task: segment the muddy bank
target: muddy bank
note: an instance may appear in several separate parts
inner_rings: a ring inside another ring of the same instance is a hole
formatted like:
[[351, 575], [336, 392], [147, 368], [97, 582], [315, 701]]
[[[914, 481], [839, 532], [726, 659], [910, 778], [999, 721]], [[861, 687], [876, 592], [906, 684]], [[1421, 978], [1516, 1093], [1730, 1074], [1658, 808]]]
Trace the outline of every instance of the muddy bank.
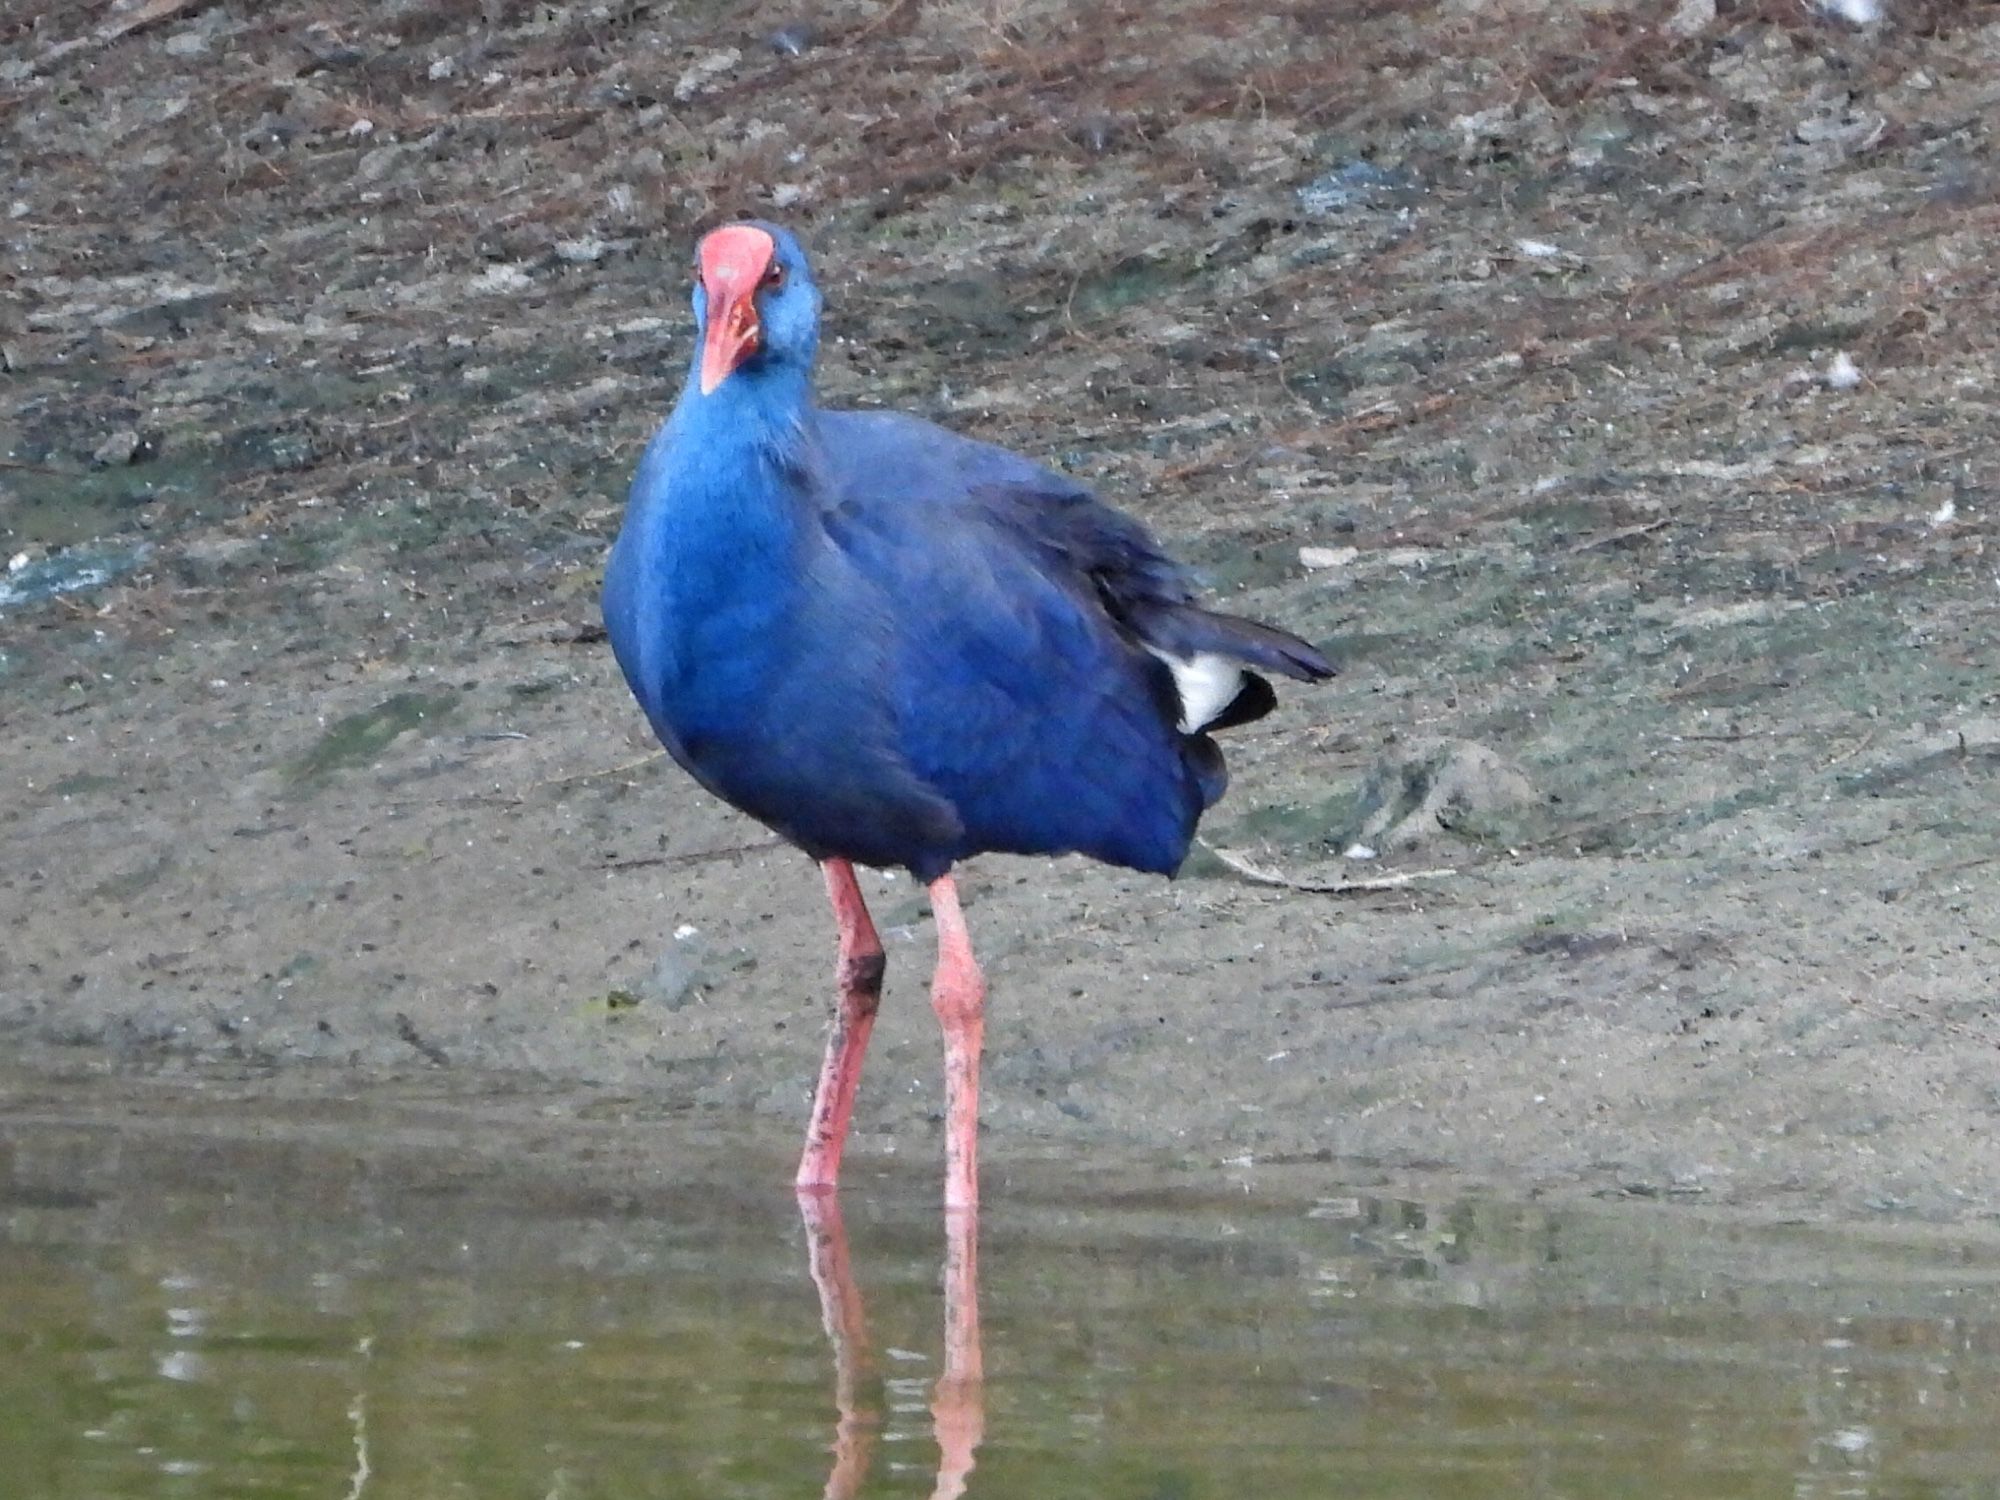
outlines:
[[[1789, 6], [1378, 6], [1330, 27], [1315, 7], [1082, 9], [831, 6], [664, 14], [577, 7], [356, 7], [335, 27], [308, 8], [213, 5], [7, 23], [0, 384], [0, 754], [0, 1026], [18, 1060], [70, 1077], [415, 1079], [449, 1092], [532, 1087], [556, 1111], [800, 1115], [817, 1061], [830, 940], [812, 870], [654, 759], [595, 629], [595, 582], [627, 474], [685, 365], [684, 258], [698, 227], [744, 207], [787, 218], [813, 240], [832, 309], [824, 385], [832, 401], [899, 404], [1055, 459], [1145, 517], [1231, 601], [1326, 644], [1346, 674], [1233, 740], [1234, 791], [1208, 825], [1213, 843], [1304, 882], [1450, 870], [1365, 896], [1262, 886], [1205, 857], [1173, 885], [1070, 862], [981, 861], [965, 888], [993, 980], [988, 1158], [1100, 1147], [1210, 1160], [1330, 1157], [1560, 1189], [1750, 1201], [1786, 1210], [1991, 1215], [2000, 1054], [1991, 990], [2000, 720], [1993, 684], [1998, 182], [1990, 170], [2000, 25], [1988, 8], [1909, 3], [1866, 31]], [[938, 1049], [923, 992], [929, 920], [908, 880], [870, 877], [892, 969], [854, 1150], [934, 1152]], [[1518, 795], [1430, 795], [1451, 746], [1478, 746]]]

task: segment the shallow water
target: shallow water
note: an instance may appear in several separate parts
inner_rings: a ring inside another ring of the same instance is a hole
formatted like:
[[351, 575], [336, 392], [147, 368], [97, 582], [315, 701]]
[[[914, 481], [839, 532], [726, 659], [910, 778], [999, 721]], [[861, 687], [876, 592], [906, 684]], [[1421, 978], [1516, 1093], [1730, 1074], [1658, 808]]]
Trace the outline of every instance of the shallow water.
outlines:
[[144, 560], [150, 549], [142, 543], [95, 542], [36, 558], [24, 552], [0, 564], [0, 610], [98, 586], [131, 570]]
[[948, 1235], [924, 1164], [859, 1163], [843, 1211], [805, 1222], [785, 1186], [785, 1141], [702, 1137], [673, 1123], [496, 1122], [474, 1111], [175, 1115], [150, 1105], [122, 1120], [0, 1115], [0, 1471], [6, 1493], [34, 1497], [761, 1496], [943, 1494], [1269, 1500], [1311, 1496], [1989, 1496], [2000, 1492], [2000, 1250], [1992, 1239], [1741, 1225], [1664, 1203], [1530, 1207], [1475, 1196], [1423, 1203], [1342, 1189], [1335, 1166], [1124, 1174], [1075, 1160], [1018, 1166], [990, 1150], [984, 1221]]

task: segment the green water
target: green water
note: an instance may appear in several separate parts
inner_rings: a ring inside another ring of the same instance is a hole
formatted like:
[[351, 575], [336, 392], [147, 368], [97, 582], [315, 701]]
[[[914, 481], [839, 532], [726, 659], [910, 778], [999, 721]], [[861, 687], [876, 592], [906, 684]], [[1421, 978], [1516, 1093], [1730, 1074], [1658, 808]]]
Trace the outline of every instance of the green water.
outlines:
[[786, 1182], [784, 1141], [703, 1138], [672, 1123], [505, 1122], [446, 1107], [385, 1123], [363, 1103], [322, 1118], [229, 1112], [164, 1119], [156, 1104], [94, 1121], [0, 1110], [0, 1494], [33, 1498], [817, 1496], [929, 1496], [943, 1450], [972, 1460], [966, 1496], [1291, 1500], [1295, 1497], [1963, 1497], [2000, 1495], [2000, 1248], [1990, 1239], [1746, 1226], [1661, 1203], [1532, 1208], [1478, 1197], [1419, 1203], [1343, 1189], [1337, 1167], [1153, 1171], [1143, 1186], [1098, 1162], [1013, 1163], [992, 1143], [976, 1270], [953, 1281], [956, 1374], [943, 1399], [945, 1230], [922, 1142], [886, 1174], [865, 1159], [845, 1197], [846, 1265], [824, 1218], [815, 1255]]

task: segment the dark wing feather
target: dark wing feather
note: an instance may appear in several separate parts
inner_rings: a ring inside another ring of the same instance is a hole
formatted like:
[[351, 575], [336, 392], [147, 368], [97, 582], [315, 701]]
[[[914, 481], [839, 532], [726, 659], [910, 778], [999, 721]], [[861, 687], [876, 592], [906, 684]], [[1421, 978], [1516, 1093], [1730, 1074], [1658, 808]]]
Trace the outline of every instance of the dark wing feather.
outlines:
[[[1296, 680], [1315, 681], [1334, 675], [1335, 669], [1318, 649], [1284, 630], [1196, 606], [1193, 581], [1184, 568], [1161, 552], [1141, 523], [1101, 503], [1091, 492], [1044, 470], [1035, 485], [990, 483], [976, 487], [971, 496], [994, 520], [1077, 579], [1087, 581], [1108, 614], [1135, 640], [1181, 659], [1210, 652]], [[1267, 700], [1255, 713], [1238, 713], [1234, 704], [1224, 715], [1232, 723], [1248, 722], [1272, 706]], [[1210, 727], [1226, 727], [1219, 718]]]

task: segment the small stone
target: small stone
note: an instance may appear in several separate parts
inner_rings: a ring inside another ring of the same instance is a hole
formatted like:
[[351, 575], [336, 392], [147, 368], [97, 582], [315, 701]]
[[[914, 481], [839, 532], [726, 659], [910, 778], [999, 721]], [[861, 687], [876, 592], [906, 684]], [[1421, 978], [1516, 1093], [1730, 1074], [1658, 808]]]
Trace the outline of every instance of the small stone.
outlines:
[[806, 196], [806, 188], [797, 184], [778, 184], [773, 188], [772, 199], [774, 206], [780, 209], [789, 209], [799, 204]]
[[1519, 131], [1519, 123], [1512, 105], [1496, 105], [1487, 109], [1454, 117], [1450, 125], [1460, 134], [1459, 153], [1460, 159], [1469, 162], [1485, 156], [1494, 146], [1510, 140]]
[[778, 55], [796, 57], [802, 55], [814, 45], [815, 36], [812, 26], [802, 22], [794, 22], [778, 28], [767, 37], [767, 46]]
[[1353, 546], [1333, 547], [1306, 546], [1299, 549], [1299, 561], [1306, 569], [1317, 570], [1344, 567], [1354, 562], [1359, 557], [1359, 549]]
[[741, 60], [741, 51], [732, 47], [711, 52], [698, 59], [684, 70], [674, 87], [673, 94], [677, 102], [687, 102], [706, 90], [711, 83], [734, 69]]
[[1863, 377], [1849, 354], [1843, 351], [1836, 354], [1830, 364], [1825, 378], [1827, 386], [1834, 390], [1849, 390], [1860, 386]]
[[436, 58], [430, 64], [427, 71], [428, 78], [433, 81], [442, 81], [452, 78], [457, 71], [456, 59], [448, 55]]
[[639, 997], [670, 1012], [682, 1009], [695, 998], [699, 988], [701, 962], [705, 954], [701, 943], [681, 940], [668, 947], [661, 955], [646, 978], [638, 987]]
[[1716, 0], [1682, 0], [1664, 23], [1664, 29], [1668, 34], [1682, 38], [1689, 38], [1698, 34], [1714, 23], [1717, 17]]
[[139, 432], [129, 429], [122, 429], [112, 433], [103, 440], [91, 455], [92, 462], [101, 467], [112, 467], [133, 463], [141, 445]]
[[376, 146], [365, 152], [355, 167], [355, 180], [365, 183], [376, 181], [390, 172], [405, 155], [405, 147], [393, 144]]
[[1497, 820], [1520, 813], [1538, 800], [1535, 788], [1521, 768], [1485, 745], [1466, 740], [1442, 740], [1412, 746], [1374, 768], [1361, 790], [1359, 805], [1364, 815], [1357, 842], [1371, 848], [1410, 849], [1448, 833], [1477, 837]]
[[517, 265], [506, 263], [495, 263], [487, 267], [478, 275], [468, 279], [468, 289], [476, 293], [507, 293], [521, 291], [532, 285], [532, 277]]

